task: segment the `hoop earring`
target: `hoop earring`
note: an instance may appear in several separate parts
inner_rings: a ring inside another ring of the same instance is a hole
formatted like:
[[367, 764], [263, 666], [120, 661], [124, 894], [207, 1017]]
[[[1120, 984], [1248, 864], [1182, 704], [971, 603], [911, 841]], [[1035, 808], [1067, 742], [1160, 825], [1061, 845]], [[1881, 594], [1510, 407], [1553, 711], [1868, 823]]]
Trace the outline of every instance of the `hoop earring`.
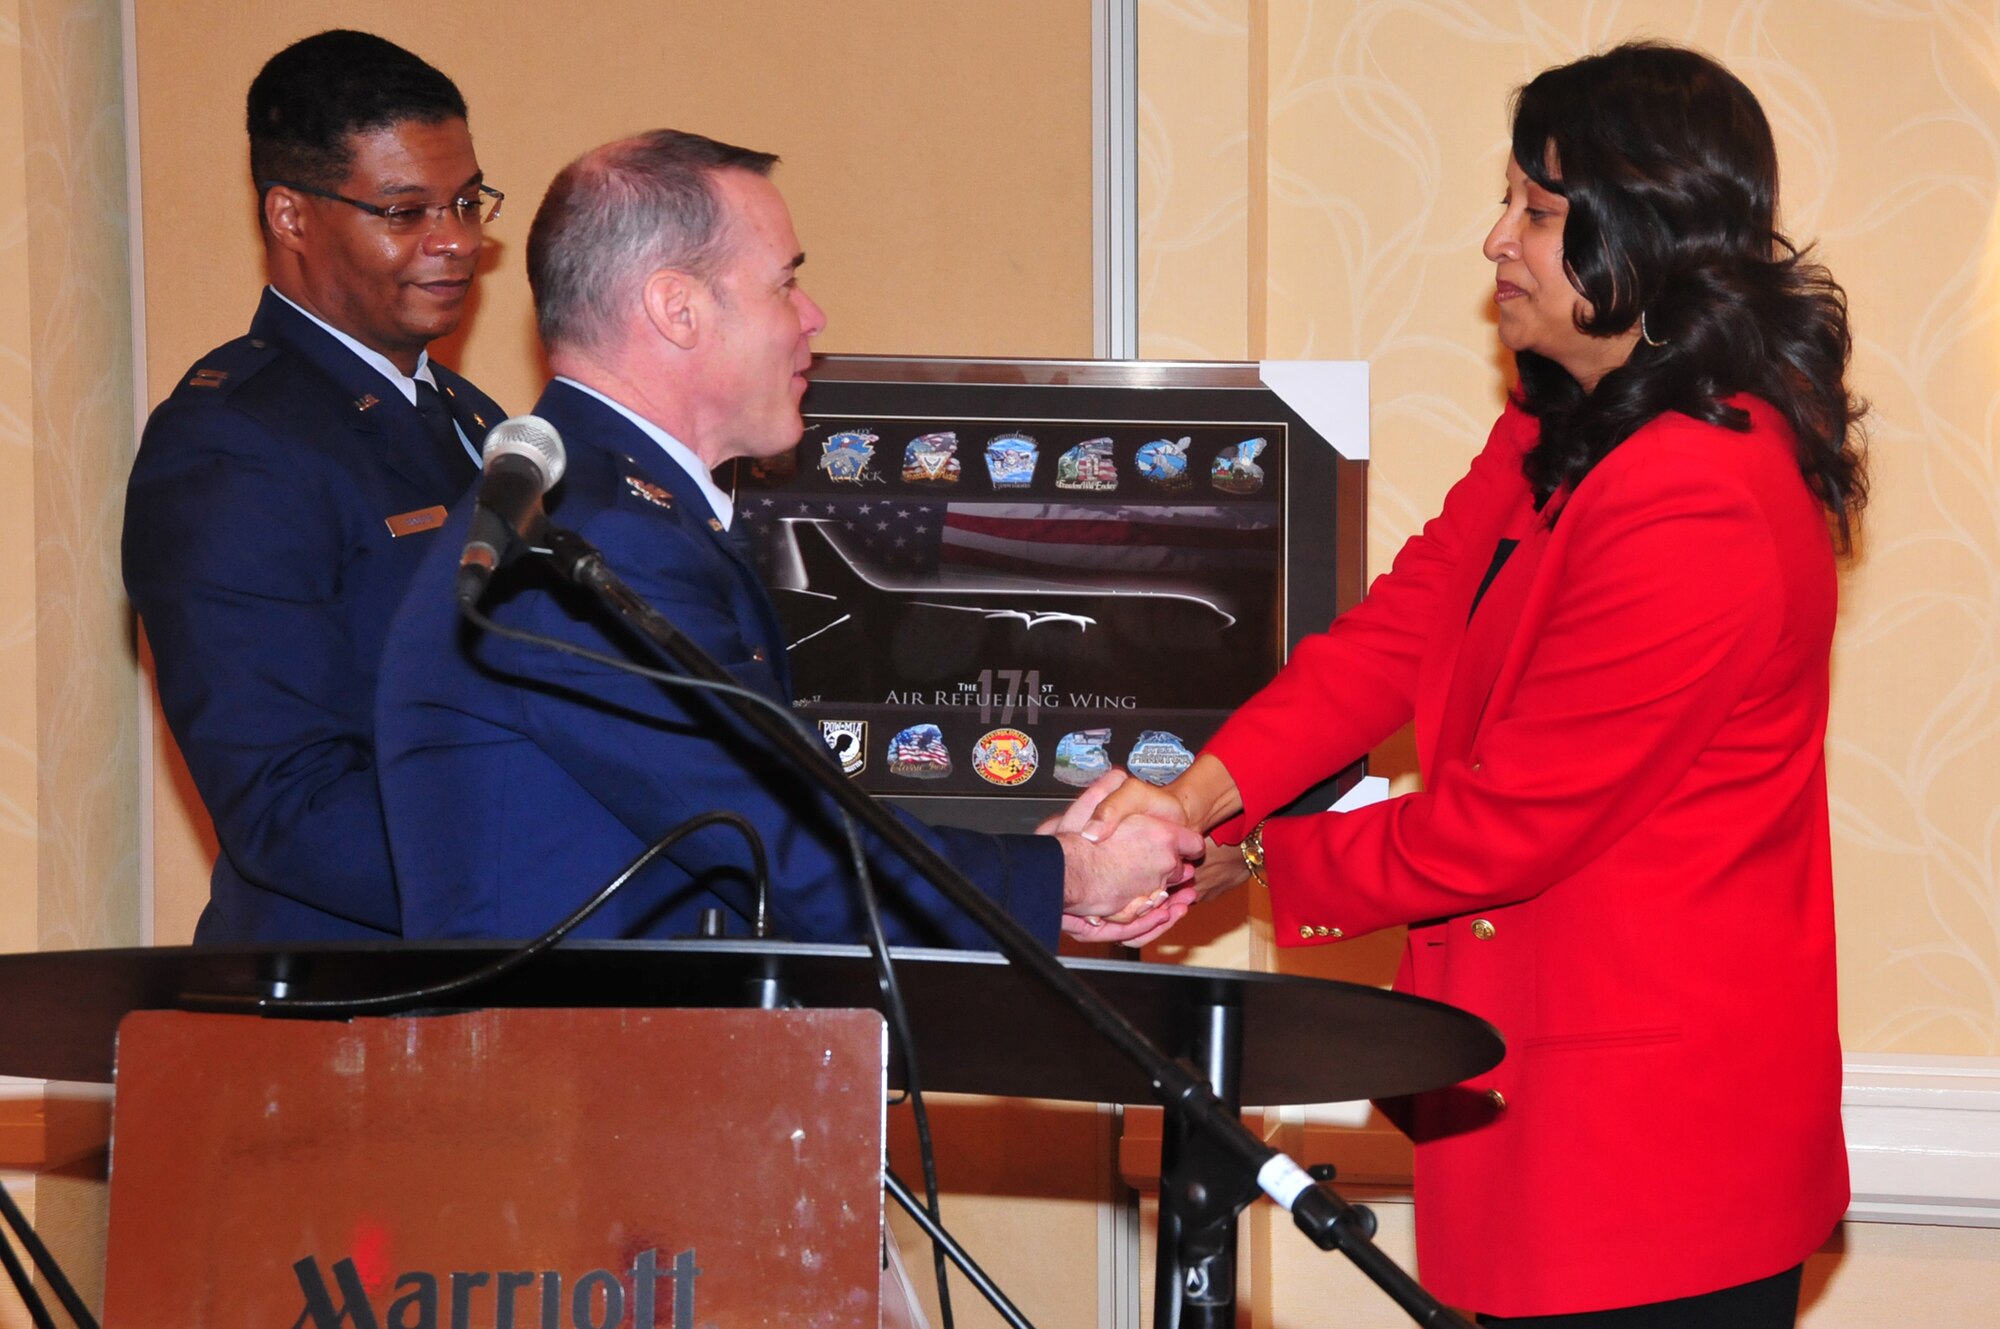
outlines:
[[1651, 348], [1665, 348], [1669, 343], [1664, 340], [1657, 340], [1651, 336], [1647, 326], [1646, 312], [1642, 311], [1639, 320], [1639, 329], [1642, 341]]

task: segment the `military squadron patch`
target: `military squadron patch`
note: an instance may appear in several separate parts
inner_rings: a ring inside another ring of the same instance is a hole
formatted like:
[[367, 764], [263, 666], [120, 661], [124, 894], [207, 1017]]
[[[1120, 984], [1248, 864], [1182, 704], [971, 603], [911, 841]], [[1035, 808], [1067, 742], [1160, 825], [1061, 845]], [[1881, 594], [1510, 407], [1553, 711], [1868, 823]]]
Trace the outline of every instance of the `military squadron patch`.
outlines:
[[995, 489], [1026, 488], [1032, 483], [1038, 459], [1038, 444], [1031, 436], [1019, 433], [1008, 433], [994, 437], [986, 447], [985, 460], [991, 483]]
[[1107, 437], [1087, 440], [1064, 452], [1058, 460], [1056, 484], [1058, 488], [1072, 490], [1107, 491], [1116, 489], [1118, 481], [1112, 439]]
[[1221, 450], [1211, 466], [1211, 481], [1214, 488], [1222, 492], [1239, 495], [1255, 494], [1263, 487], [1265, 476], [1263, 469], [1256, 464], [1256, 459], [1267, 447], [1267, 440], [1261, 437], [1246, 440]]
[[673, 497], [670, 491], [661, 486], [638, 477], [628, 475], [624, 479], [629, 489], [636, 496], [663, 509], [671, 509], [673, 505]]
[[838, 760], [844, 774], [850, 777], [860, 774], [866, 766], [867, 721], [841, 721], [821, 720], [819, 726], [822, 736]]
[[952, 760], [938, 725], [925, 723], [907, 727], [896, 734], [889, 743], [887, 757], [889, 771], [893, 775], [909, 779], [930, 780], [947, 778], [952, 772]]
[[1143, 445], [1138, 449], [1135, 465], [1141, 477], [1155, 488], [1165, 491], [1177, 491], [1190, 487], [1187, 453], [1192, 438], [1184, 437], [1177, 440], [1156, 440]]
[[865, 430], [857, 429], [835, 433], [823, 441], [820, 468], [832, 481], [857, 484], [870, 477], [868, 468], [875, 454], [875, 445], [880, 436]]
[[955, 432], [945, 431], [918, 436], [906, 446], [902, 478], [908, 483], [944, 485], [958, 483], [961, 466], [956, 454], [958, 441]]
[[1029, 779], [1038, 768], [1039, 756], [1033, 740], [1019, 729], [1001, 728], [990, 731], [980, 739], [973, 749], [971, 759], [974, 770], [983, 779], [992, 784], [1009, 787], [1020, 785]]
[[1055, 752], [1053, 773], [1058, 782], [1077, 787], [1087, 786], [1110, 769], [1111, 762], [1107, 749], [1113, 733], [1108, 727], [1069, 732], [1060, 739]]
[[1168, 731], [1143, 731], [1127, 758], [1126, 767], [1135, 776], [1157, 786], [1167, 784], [1192, 764], [1193, 755], [1177, 736]]

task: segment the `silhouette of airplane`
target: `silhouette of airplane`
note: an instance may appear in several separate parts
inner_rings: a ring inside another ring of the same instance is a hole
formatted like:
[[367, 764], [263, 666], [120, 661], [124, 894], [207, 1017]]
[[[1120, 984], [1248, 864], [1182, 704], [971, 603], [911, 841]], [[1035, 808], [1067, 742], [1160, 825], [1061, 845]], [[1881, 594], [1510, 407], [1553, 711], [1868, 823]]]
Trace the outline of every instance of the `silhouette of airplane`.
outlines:
[[893, 600], [903, 607], [973, 615], [989, 621], [1012, 621], [1029, 630], [1054, 624], [1067, 625], [1084, 632], [1120, 609], [1120, 601], [1185, 606], [1191, 620], [1206, 619], [1208, 632], [1226, 630], [1237, 618], [1208, 597], [1177, 590], [1096, 582], [1050, 582], [1004, 574], [980, 573], [895, 585], [862, 570], [841, 544], [831, 520], [795, 517], [779, 519], [774, 590], [841, 603], [849, 613], [860, 613], [868, 601]]
[[1010, 662], [1044, 666], [1118, 661], [1125, 667], [1159, 664], [1171, 674], [1174, 660], [1215, 650], [1237, 617], [1208, 597], [1184, 590], [1103, 581], [1053, 581], [986, 572], [965, 573], [898, 584], [860, 566], [842, 545], [834, 522], [816, 518], [783, 518], [776, 524], [770, 573], [773, 596], [787, 630], [800, 693], [807, 693], [816, 660], [836, 671], [849, 671], [871, 658], [881, 659], [903, 683], [920, 684], [956, 677], [970, 662], [1002, 651]]

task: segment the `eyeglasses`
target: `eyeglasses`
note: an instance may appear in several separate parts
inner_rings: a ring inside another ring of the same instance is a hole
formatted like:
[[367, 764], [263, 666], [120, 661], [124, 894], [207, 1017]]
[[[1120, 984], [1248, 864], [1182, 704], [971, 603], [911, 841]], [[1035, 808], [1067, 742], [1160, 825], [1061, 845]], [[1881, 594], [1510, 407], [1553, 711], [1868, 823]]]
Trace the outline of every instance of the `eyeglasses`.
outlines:
[[346, 204], [381, 219], [392, 234], [414, 234], [451, 216], [464, 225], [479, 227], [498, 219], [505, 197], [503, 192], [482, 184], [470, 196], [462, 195], [442, 204], [399, 204], [382, 206], [292, 181], [271, 179], [258, 181], [260, 190], [282, 187], [304, 194]]

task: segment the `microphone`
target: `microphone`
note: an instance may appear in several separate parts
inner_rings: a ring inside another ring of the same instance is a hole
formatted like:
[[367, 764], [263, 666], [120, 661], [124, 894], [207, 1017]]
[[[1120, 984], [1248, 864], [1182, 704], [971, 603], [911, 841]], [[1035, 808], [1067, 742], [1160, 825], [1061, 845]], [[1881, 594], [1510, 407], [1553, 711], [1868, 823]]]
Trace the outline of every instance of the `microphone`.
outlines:
[[461, 557], [456, 585], [457, 599], [462, 606], [472, 606], [482, 595], [500, 561], [517, 540], [532, 539], [545, 523], [542, 496], [560, 480], [566, 468], [566, 454], [558, 431], [544, 419], [530, 414], [505, 419], [488, 432], [482, 450], [483, 474], [466, 544]]

